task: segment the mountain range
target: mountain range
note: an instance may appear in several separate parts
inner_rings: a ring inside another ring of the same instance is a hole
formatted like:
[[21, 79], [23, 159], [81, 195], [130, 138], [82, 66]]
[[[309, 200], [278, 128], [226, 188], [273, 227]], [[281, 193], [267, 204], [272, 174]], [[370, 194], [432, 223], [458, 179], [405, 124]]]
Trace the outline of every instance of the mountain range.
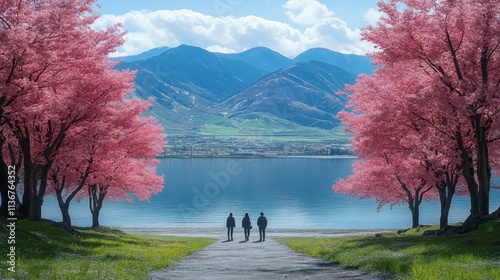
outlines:
[[181, 45], [175, 48], [166, 47], [154, 49], [138, 55], [120, 58], [118, 69], [128, 69], [137, 71], [135, 82], [135, 95], [144, 99], [152, 97], [155, 101], [150, 113], [158, 118], [170, 134], [195, 134], [223, 136], [295, 134], [310, 133], [320, 130], [333, 130], [341, 124], [335, 115], [343, 109], [347, 101], [346, 96], [337, 94], [343, 90], [345, 84], [353, 84], [360, 73], [370, 74], [374, 69], [369, 57], [341, 54], [327, 49], [317, 48], [308, 50], [294, 58], [288, 58], [266, 47], [258, 47], [240, 53], [230, 54], [215, 53], [193, 46]]

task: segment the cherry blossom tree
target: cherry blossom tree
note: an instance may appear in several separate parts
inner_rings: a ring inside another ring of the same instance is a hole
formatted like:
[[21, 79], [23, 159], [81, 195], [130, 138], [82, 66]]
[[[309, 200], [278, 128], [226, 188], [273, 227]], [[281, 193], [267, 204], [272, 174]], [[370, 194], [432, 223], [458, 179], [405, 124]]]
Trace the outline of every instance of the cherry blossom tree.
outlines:
[[[382, 1], [378, 4], [381, 11], [387, 15], [377, 25], [366, 28], [363, 34], [365, 39], [375, 44], [378, 49], [372, 55], [376, 63], [385, 66], [400, 64], [408, 65], [406, 71], [399, 72], [401, 76], [415, 77], [414, 82], [427, 89], [415, 94], [426, 94], [428, 98], [437, 98], [443, 100], [441, 109], [446, 105], [447, 120], [455, 120], [447, 124], [456, 131], [451, 140], [457, 143], [460, 152], [462, 175], [467, 184], [471, 199], [471, 218], [486, 216], [489, 212], [489, 198], [492, 164], [490, 156], [492, 142], [498, 140], [498, 121], [500, 74], [500, 29], [499, 14], [500, 2], [496, 0], [467, 0], [449, 1], [427, 0], [416, 1], [410, 0], [391, 0], [386, 2]], [[434, 112], [429, 115], [420, 115], [421, 118], [429, 123], [435, 122], [441, 112]], [[410, 94], [409, 90], [400, 94]], [[422, 81], [418, 78], [428, 77]]]
[[159, 193], [163, 188], [163, 177], [157, 175], [155, 166], [159, 163], [156, 156], [163, 152], [164, 143], [164, 138], [161, 133], [162, 127], [157, 124], [155, 118], [140, 118], [141, 110], [133, 115], [123, 119], [128, 121], [127, 126], [122, 126], [119, 136], [116, 140], [115, 146], [121, 147], [121, 149], [114, 149], [114, 155], [109, 155], [101, 160], [102, 167], [98, 168], [87, 185], [88, 196], [89, 200], [89, 207], [92, 214], [92, 226], [99, 226], [99, 214], [103, 205], [104, 199], [116, 201], [122, 201], [133, 202], [132, 194], [141, 201], [147, 201], [151, 195]]
[[63, 224], [67, 229], [71, 229], [71, 219], [69, 213], [69, 207], [72, 200], [85, 198], [87, 193], [92, 194], [90, 198], [93, 221], [93, 225], [98, 226], [98, 216], [104, 199], [109, 192], [108, 198], [118, 200], [123, 198], [131, 202], [133, 194], [141, 200], [147, 200], [153, 194], [160, 192], [163, 187], [163, 179], [156, 174], [155, 165], [159, 162], [154, 158], [163, 151], [164, 139], [161, 133], [162, 127], [156, 124], [156, 119], [141, 117], [142, 113], [149, 108], [150, 102], [134, 98], [110, 105], [106, 109], [107, 113], [91, 122], [84, 122], [70, 129], [64, 145], [59, 152], [50, 173], [49, 193], [55, 193], [60, 207], [63, 219]]
[[99, 215], [105, 199], [116, 201], [120, 201], [124, 199], [130, 203], [134, 200], [131, 194], [133, 194], [141, 201], [147, 201], [151, 195], [159, 193], [163, 187], [163, 178], [157, 175], [154, 167], [143, 160], [128, 158], [122, 158], [123, 164], [113, 166], [106, 174], [106, 176], [97, 180], [98, 176], [92, 180], [87, 187], [89, 202], [89, 206], [92, 216], [92, 227], [100, 226], [99, 219]]
[[2, 36], [6, 41], [7, 50], [2, 52], [2, 59], [6, 62], [1, 74], [6, 83], [0, 89], [4, 100], [2, 106], [2, 122], [9, 127], [17, 139], [19, 147], [23, 155], [23, 216], [34, 220], [41, 219], [41, 207], [47, 186], [48, 175], [57, 154], [64, 142], [69, 130], [78, 123], [95, 119], [108, 104], [122, 100], [133, 88], [133, 73], [111, 70], [114, 64], [108, 61], [107, 55], [124, 41], [116, 26], [102, 31], [94, 31], [90, 26], [98, 16], [92, 12], [93, 0], [71, 0], [65, 1], [43, 0], [41, 1], [3, 1], [14, 5], [2, 5], [1, 23], [3, 23]]
[[[420, 166], [420, 163], [410, 160], [406, 160], [399, 158], [394, 159], [387, 157], [385, 158], [376, 158], [369, 160], [358, 160], [353, 166], [353, 170], [354, 174], [346, 179], [339, 179], [334, 186], [335, 190], [351, 196], [355, 196], [361, 199], [371, 198], [375, 198], [378, 204], [378, 210], [385, 204], [394, 205], [404, 203], [408, 205], [412, 215], [412, 228], [419, 226], [420, 206], [424, 198], [435, 198], [435, 192], [431, 192], [434, 186], [427, 184], [426, 177], [427, 170], [425, 166]], [[423, 171], [424, 176], [420, 176], [415, 173], [419, 171]]]
[[[28, 48], [36, 43], [26, 26], [22, 26], [22, 22], [24, 18], [29, 18], [33, 11], [33, 7], [13, 0], [9, 0], [0, 2], [0, 43], [0, 84], [0, 152], [2, 153], [0, 159], [0, 191], [2, 200], [1, 211], [0, 215], [7, 217], [8, 185], [7, 178], [7, 166], [19, 161], [8, 151], [12, 149], [14, 140], [9, 138], [10, 132], [6, 124], [6, 119], [4, 116], [9, 114], [9, 106], [15, 99], [32, 87], [34, 82], [32, 80], [21, 78], [25, 75], [36, 75], [37, 69], [42, 69], [41, 65], [36, 63], [40, 60], [34, 59], [30, 63], [29, 59], [37, 57], [37, 55], [33, 48]], [[42, 41], [48, 37], [40, 34], [39, 41]]]
[[[49, 173], [49, 187], [47, 191], [49, 194], [53, 192], [55, 193], [62, 216], [62, 224], [65, 229], [70, 230], [72, 226], [69, 211], [69, 207], [71, 202], [82, 189], [85, 185], [87, 179], [92, 172], [95, 172], [93, 165], [97, 144], [97, 134], [89, 135], [91, 139], [85, 139], [82, 137], [74, 137], [68, 136], [65, 144], [59, 152]], [[84, 140], [79, 146], [79, 140]]]
[[[376, 64], [381, 66], [371, 77], [361, 76], [355, 85], [349, 88], [350, 94], [349, 110], [340, 114], [344, 124], [353, 135], [353, 147], [361, 159], [369, 162], [386, 158], [393, 159], [406, 159], [415, 162], [414, 171], [407, 169], [408, 175], [426, 165], [427, 175], [417, 172], [429, 185], [437, 187], [442, 207], [440, 224], [443, 230], [447, 224], [447, 218], [453, 195], [462, 192], [462, 186], [466, 184], [471, 200], [471, 218], [476, 219], [489, 213], [489, 193], [492, 167], [498, 169], [497, 161], [491, 159], [490, 155], [498, 154], [498, 95], [500, 82], [499, 47], [499, 1], [477, 0], [443, 1], [431, 0], [390, 0], [378, 2], [380, 9], [385, 15], [376, 26], [369, 26], [364, 30], [363, 38], [375, 44], [377, 49], [372, 55]], [[390, 192], [381, 194], [369, 185], [361, 186], [352, 179], [347, 181], [373, 194], [391, 196]], [[355, 176], [362, 176], [364, 172], [373, 173], [367, 165], [355, 169]], [[349, 189], [355, 192], [361, 190]]]
[[[414, 82], [415, 76], [402, 76], [401, 73], [409, 66], [404, 64], [388, 65], [378, 70], [371, 76], [361, 76], [355, 85], [347, 88], [352, 92], [348, 106], [352, 110], [339, 113], [343, 123], [354, 136], [353, 145], [356, 153], [363, 160], [372, 161], [382, 159], [389, 164], [396, 159], [402, 162], [397, 165], [413, 163], [415, 171], [410, 168], [401, 169], [397, 172], [391, 172], [402, 186], [416, 186], [413, 196], [430, 186], [436, 186], [442, 203], [441, 216], [441, 225], [444, 230], [448, 222], [448, 214], [458, 181], [457, 174], [460, 169], [460, 156], [457, 150], [456, 142], [443, 140], [443, 133], [453, 134], [453, 126], [451, 131], [444, 116], [440, 118], [440, 123], [429, 124], [427, 120], [421, 118], [420, 115], [427, 115], [434, 110], [442, 112], [440, 100], [423, 98], [416, 93], [425, 92], [426, 88]], [[356, 184], [348, 190], [355, 191], [356, 187], [369, 189], [379, 201], [391, 200], [387, 197], [381, 198], [384, 193], [372, 188], [373, 184], [369, 185]], [[411, 178], [418, 178], [428, 186], [424, 186], [414, 182], [410, 184], [407, 180], [400, 180], [411, 173]], [[360, 168], [356, 168], [354, 176], [361, 176], [355, 173], [364, 171]], [[386, 192], [384, 196], [391, 196], [393, 192]], [[411, 207], [418, 212], [418, 204]], [[425, 80], [427, 76], [421, 76], [420, 80]], [[460, 186], [457, 193], [462, 194]], [[405, 201], [412, 202], [411, 198]], [[343, 190], [349, 189], [343, 186]]]
[[348, 106], [351, 111], [344, 111], [339, 114], [348, 131], [354, 135], [352, 140], [354, 151], [358, 156], [358, 160], [354, 166], [353, 173], [349, 178], [340, 180], [334, 185], [334, 190], [362, 198], [375, 198], [379, 204], [379, 208], [386, 203], [392, 205], [403, 203], [407, 203], [412, 215], [412, 228], [419, 225], [420, 204], [424, 198], [435, 198], [435, 191], [431, 191], [433, 187], [433, 179], [429, 163], [424, 160], [425, 151], [421, 136], [413, 129], [411, 121], [405, 114], [404, 103], [400, 103], [402, 97], [392, 84], [388, 84], [384, 79], [377, 79], [381, 72], [386, 72], [387, 68], [375, 71], [374, 77], [366, 76], [360, 77], [355, 85], [346, 88], [352, 92]]

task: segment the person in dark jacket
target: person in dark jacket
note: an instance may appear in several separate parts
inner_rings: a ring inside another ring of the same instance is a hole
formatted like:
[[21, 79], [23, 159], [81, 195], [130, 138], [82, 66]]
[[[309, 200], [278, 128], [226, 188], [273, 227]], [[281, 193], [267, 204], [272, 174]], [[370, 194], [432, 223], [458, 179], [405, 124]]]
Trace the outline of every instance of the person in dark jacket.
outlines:
[[265, 241], [265, 230], [267, 226], [267, 218], [265, 217], [263, 211], [262, 213], [261, 211], [260, 216], [257, 221], [257, 224], [259, 228], [260, 240], [258, 241]]
[[250, 234], [250, 230], [252, 227], [249, 215], [248, 213], [245, 213], [245, 215], [242, 221], [242, 227], [244, 228], [245, 240], [246, 241], [250, 240], [249, 239]]
[[233, 231], [236, 225], [235, 224], [235, 220], [232, 213], [230, 213], [228, 218], [227, 219], [226, 226], [228, 230], [228, 240], [226, 241], [233, 241]]

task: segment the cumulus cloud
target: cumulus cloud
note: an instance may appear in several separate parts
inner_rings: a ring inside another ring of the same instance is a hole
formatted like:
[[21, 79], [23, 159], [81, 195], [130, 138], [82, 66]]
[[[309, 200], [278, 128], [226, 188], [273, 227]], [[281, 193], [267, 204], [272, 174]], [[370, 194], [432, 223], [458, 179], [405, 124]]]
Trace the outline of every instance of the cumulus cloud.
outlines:
[[383, 13], [374, 8], [370, 8], [365, 14], [363, 18], [364, 18], [365, 21], [372, 25], [375, 25], [383, 15]]
[[[297, 16], [303, 22], [309, 22], [306, 15], [314, 14], [323, 17], [310, 22], [302, 31], [286, 23], [266, 19], [254, 16], [247, 16], [238, 18], [230, 17], [215, 17], [189, 10], [132, 11], [122, 15], [103, 15], [94, 23], [94, 28], [99, 29], [118, 23], [122, 23], [123, 29], [128, 32], [125, 36], [126, 42], [113, 56], [124, 56], [136, 54], [161, 46], [175, 47], [181, 44], [193, 45], [212, 51], [228, 53], [233, 52], [240, 52], [258, 46], [265, 46], [281, 53], [286, 56], [292, 57], [312, 47], [322, 47], [345, 53], [365, 54], [371, 48], [360, 41], [360, 30], [349, 30], [346, 23], [339, 19], [330, 17], [331, 12], [316, 8], [304, 14], [304, 8]], [[290, 0], [287, 4], [291, 5], [296, 1]]]
[[318, 21], [313, 25], [305, 30], [302, 37], [302, 43], [305, 48], [322, 47], [343, 53], [356, 54], [364, 54], [372, 49], [371, 44], [361, 40], [360, 30], [350, 30], [345, 22], [337, 18], [325, 18]]
[[316, 23], [320, 19], [332, 16], [333, 12], [330, 11], [327, 6], [315, 0], [290, 0], [284, 4], [283, 7], [286, 11], [286, 14], [293, 22], [304, 25], [310, 25]]

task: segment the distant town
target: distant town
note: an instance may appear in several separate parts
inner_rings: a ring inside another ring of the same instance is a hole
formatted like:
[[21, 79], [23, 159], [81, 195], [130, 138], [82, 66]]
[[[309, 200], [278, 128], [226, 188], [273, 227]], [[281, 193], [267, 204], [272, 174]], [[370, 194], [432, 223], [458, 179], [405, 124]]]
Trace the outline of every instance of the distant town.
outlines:
[[281, 140], [271, 139], [258, 139], [236, 138], [226, 137], [222, 138], [197, 136], [172, 136], [168, 138], [168, 145], [165, 147], [163, 157], [242, 157], [246, 156], [257, 157], [298, 156], [325, 156], [348, 155], [354, 155], [352, 151], [350, 143], [347, 139], [315, 141]]

